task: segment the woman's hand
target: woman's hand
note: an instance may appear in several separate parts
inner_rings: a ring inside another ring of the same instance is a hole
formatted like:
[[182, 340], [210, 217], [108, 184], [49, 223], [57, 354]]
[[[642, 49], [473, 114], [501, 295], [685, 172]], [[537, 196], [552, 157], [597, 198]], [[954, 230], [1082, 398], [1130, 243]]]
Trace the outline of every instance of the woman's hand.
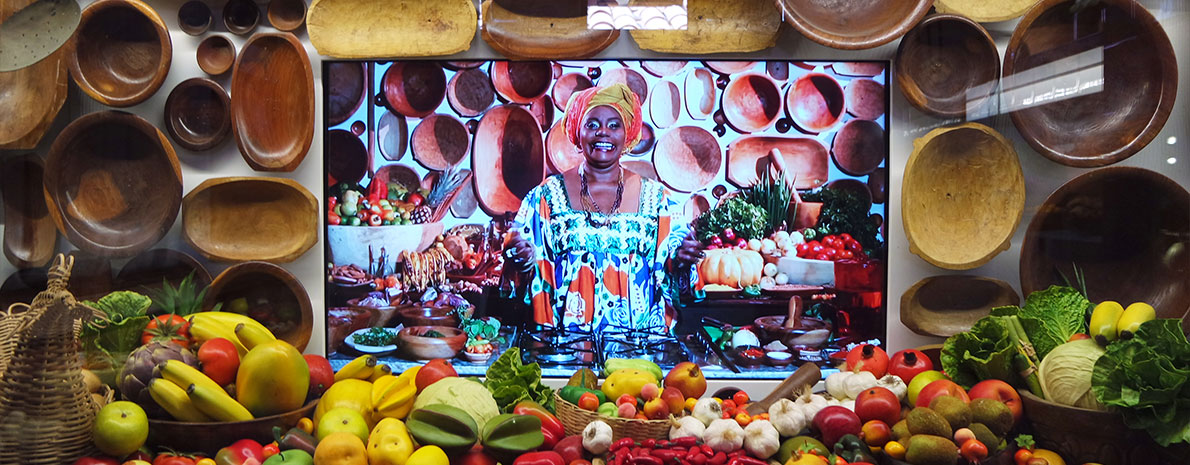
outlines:
[[530, 270], [533, 265], [534, 249], [530, 241], [522, 236], [519, 231], [513, 230], [506, 234], [503, 253], [506, 261], [514, 266], [519, 272], [526, 272]]
[[693, 230], [683, 239], [683, 241], [676, 253], [675, 260], [678, 266], [683, 268], [691, 266], [706, 256], [702, 249], [702, 244], [695, 239]]

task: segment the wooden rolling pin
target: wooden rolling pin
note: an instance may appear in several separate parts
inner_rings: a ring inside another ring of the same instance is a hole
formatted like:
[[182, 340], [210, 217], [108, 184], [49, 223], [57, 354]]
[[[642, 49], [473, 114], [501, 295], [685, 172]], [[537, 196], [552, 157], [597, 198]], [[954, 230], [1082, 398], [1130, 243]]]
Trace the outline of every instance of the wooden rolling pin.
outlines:
[[768, 412], [769, 407], [782, 398], [794, 399], [797, 393], [805, 387], [815, 385], [821, 378], [821, 372], [815, 363], [805, 363], [783, 381], [767, 396], [763, 399], [752, 403], [745, 409], [750, 416]]

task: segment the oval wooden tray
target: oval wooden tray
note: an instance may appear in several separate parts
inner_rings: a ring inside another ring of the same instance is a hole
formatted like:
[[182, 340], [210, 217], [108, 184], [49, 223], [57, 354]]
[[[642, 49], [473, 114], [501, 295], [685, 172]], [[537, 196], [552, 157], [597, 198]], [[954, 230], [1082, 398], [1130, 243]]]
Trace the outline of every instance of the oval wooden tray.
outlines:
[[[481, 38], [501, 55], [516, 59], [545, 59], [563, 57], [571, 59], [588, 58], [597, 54], [619, 39], [619, 30], [600, 30], [588, 28], [585, 0], [554, 0], [547, 2], [534, 2], [546, 8], [536, 8], [532, 4], [519, 5], [515, 2], [526, 3], [522, 0], [485, 0], [482, 5], [484, 22], [481, 27]], [[507, 9], [511, 5], [513, 10]]]
[[314, 196], [297, 182], [290, 179], [261, 177], [221, 177], [208, 179], [187, 194], [182, 205], [182, 224], [184, 239], [208, 260], [226, 262], [257, 260], [279, 263], [290, 262], [302, 255], [317, 242], [319, 221], [318, 203]]
[[366, 97], [366, 67], [364, 63], [340, 61], [327, 62], [324, 78], [328, 84], [326, 88], [328, 93], [326, 110], [327, 126], [334, 126], [345, 122], [360, 108]]
[[471, 172], [475, 173], [476, 195], [483, 210], [491, 216], [499, 215], [519, 209], [521, 201], [530, 190], [540, 184], [544, 178], [545, 160], [543, 137], [537, 122], [528, 111], [518, 105], [502, 105], [491, 108], [481, 119], [473, 139]]
[[992, 308], [1020, 304], [1020, 298], [1011, 285], [996, 279], [978, 276], [954, 275], [939, 275], [925, 278], [919, 281], [901, 295], [900, 319], [903, 324], [915, 333], [928, 336], [948, 337], [967, 330], [978, 320], [988, 315]]
[[235, 311], [244, 306], [247, 315], [259, 321], [272, 331], [276, 337], [293, 345], [299, 352], [304, 350], [311, 336], [313, 325], [312, 307], [309, 296], [300, 280], [280, 266], [265, 262], [253, 261], [233, 265], [218, 275], [210, 286], [204, 299], [203, 308], [210, 309], [217, 303], [223, 303], [222, 311]]
[[[969, 111], [990, 104], [998, 87], [1000, 71], [1000, 58], [994, 40], [981, 25], [965, 17], [946, 14], [935, 14], [926, 18], [903, 38], [898, 47], [894, 69], [898, 86], [909, 103], [925, 113], [948, 118], [963, 118]], [[975, 102], [970, 95], [977, 89], [982, 89]]]
[[717, 103], [718, 88], [716, 86], [716, 80], [713, 74], [705, 68], [693, 68], [686, 76], [684, 82], [684, 95], [686, 108], [692, 119], [699, 120], [704, 120], [712, 115]]
[[1009, 247], [1011, 239], [1023, 213], [1025, 201], [1025, 183], [1019, 160], [1011, 142], [993, 129], [978, 123], [966, 123], [953, 127], [936, 129], [914, 141], [914, 149], [905, 167], [902, 185], [902, 221], [911, 252], [938, 267], [955, 270], [964, 270], [981, 266]]
[[429, 3], [422, 0], [390, 0], [382, 2], [371, 0], [313, 0], [308, 9], [306, 17], [306, 29], [311, 43], [321, 55], [339, 58], [371, 58], [387, 56], [419, 57], [448, 55], [468, 50], [477, 28], [478, 19], [476, 7], [472, 0], [435, 0]]
[[184, 252], [163, 247], [142, 252], [128, 261], [115, 277], [116, 288], [131, 290], [149, 296], [161, 291], [163, 279], [176, 289], [187, 276], [193, 275], [191, 282], [199, 292], [212, 282], [212, 277], [206, 268], [197, 260]]
[[44, 164], [34, 153], [0, 158], [0, 197], [3, 201], [5, 224], [3, 235], [3, 252], [10, 263], [19, 268], [40, 267], [46, 265], [53, 256], [57, 239], [57, 231], [48, 210], [43, 192], [43, 182]]
[[153, 8], [140, 0], [98, 0], [84, 8], [69, 63], [72, 77], [81, 90], [99, 102], [112, 107], [128, 107], [145, 101], [159, 89], [169, 72], [172, 56], [172, 44], [167, 26]]
[[376, 130], [377, 146], [383, 158], [390, 161], [398, 161], [402, 159], [407, 149], [409, 133], [405, 116], [385, 110], [379, 119]]
[[681, 93], [676, 83], [670, 80], [660, 79], [653, 87], [649, 104], [649, 112], [653, 122], [657, 129], [665, 129], [676, 123], [682, 113], [682, 100]]
[[781, 23], [781, 13], [773, 0], [689, 0], [687, 4], [689, 22], [686, 30], [630, 30], [630, 35], [641, 49], [664, 53], [681, 54], [699, 54], [753, 52], [773, 47], [776, 43]]
[[832, 48], [853, 50], [872, 48], [892, 41], [902, 36], [930, 10], [934, 0], [901, 0], [877, 2], [839, 2], [831, 0], [776, 0], [786, 21], [809, 39]]
[[62, 131], [51, 147], [46, 162], [44, 187], [46, 199], [56, 226], [72, 244], [85, 252], [104, 257], [125, 257], [134, 255], [152, 245], [162, 238], [174, 223], [182, 197], [182, 175], [179, 163], [171, 144], [163, 133], [141, 117], [129, 113], [108, 110], [89, 114], [75, 120]]
[[291, 33], [262, 33], [253, 35], [245, 44], [237, 57], [231, 85], [233, 90], [231, 100], [232, 123], [238, 147], [245, 161], [256, 171], [293, 171], [302, 162], [311, 146], [315, 124], [314, 97], [314, 83], [310, 62], [303, 46]]
[[806, 137], [791, 137], [754, 135], [741, 137], [731, 142], [727, 148], [727, 180], [739, 187], [745, 187], [754, 184], [759, 178], [759, 173], [768, 167], [771, 162], [770, 154], [774, 149], [779, 151], [782, 157], [787, 176], [794, 181], [794, 187], [801, 190], [814, 189], [828, 182], [830, 164], [827, 149], [815, 139]]
[[672, 189], [682, 192], [693, 192], [707, 186], [717, 176], [723, 162], [723, 155], [718, 141], [714, 135], [699, 127], [693, 126], [678, 126], [664, 133], [658, 140], [653, 153], [653, 162], [659, 179]]
[[225, 90], [215, 81], [204, 78], [190, 78], [178, 84], [170, 93], [165, 104], [165, 127], [174, 141], [184, 148], [194, 151], [203, 151], [211, 149], [223, 142], [231, 133], [230, 100]]

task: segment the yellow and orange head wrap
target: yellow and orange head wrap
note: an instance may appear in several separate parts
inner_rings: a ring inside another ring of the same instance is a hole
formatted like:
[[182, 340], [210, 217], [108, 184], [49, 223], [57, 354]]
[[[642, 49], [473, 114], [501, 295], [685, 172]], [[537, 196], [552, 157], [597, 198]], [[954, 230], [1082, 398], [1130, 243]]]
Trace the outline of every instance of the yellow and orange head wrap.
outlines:
[[606, 105], [612, 107], [620, 116], [625, 128], [625, 151], [630, 150], [640, 141], [642, 128], [642, 114], [641, 105], [636, 95], [625, 84], [618, 83], [605, 87], [592, 87], [573, 94], [568, 103], [564, 121], [564, 128], [571, 143], [577, 147], [581, 147], [580, 134], [586, 114], [596, 107]]

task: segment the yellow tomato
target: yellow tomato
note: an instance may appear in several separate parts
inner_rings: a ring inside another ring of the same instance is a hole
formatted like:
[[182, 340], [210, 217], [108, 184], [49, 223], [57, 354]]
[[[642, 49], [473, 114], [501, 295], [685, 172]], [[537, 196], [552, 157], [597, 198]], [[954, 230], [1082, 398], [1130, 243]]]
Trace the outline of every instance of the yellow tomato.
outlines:
[[902, 460], [905, 456], [906, 452], [906, 448], [900, 443], [896, 441], [888, 441], [884, 446], [884, 452], [890, 457], [898, 460]]
[[1044, 449], [1033, 449], [1033, 457], [1042, 458], [1048, 461], [1050, 465], [1066, 465], [1065, 461], [1056, 453], [1052, 451]]

